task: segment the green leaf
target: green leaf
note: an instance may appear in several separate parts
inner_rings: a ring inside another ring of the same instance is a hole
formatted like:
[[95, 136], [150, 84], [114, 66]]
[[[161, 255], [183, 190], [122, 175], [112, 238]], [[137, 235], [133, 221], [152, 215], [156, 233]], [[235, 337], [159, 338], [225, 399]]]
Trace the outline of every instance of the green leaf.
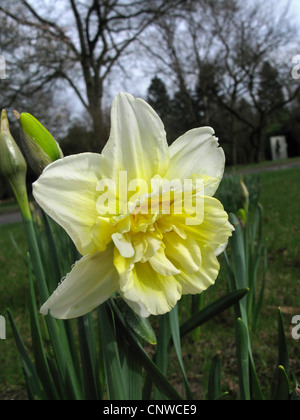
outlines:
[[9, 232], [10, 239], [15, 249], [18, 254], [23, 260], [27, 268], [27, 261], [26, 256], [25, 256], [23, 251], [21, 250], [19, 246], [15, 240], [14, 236], [13, 236], [12, 232]]
[[150, 324], [149, 320], [141, 317], [137, 314], [128, 306], [124, 300], [120, 298], [115, 300], [115, 302], [120, 310], [124, 317], [125, 321], [132, 330], [140, 337], [149, 343], [153, 345], [157, 344], [156, 336]]
[[143, 388], [143, 383], [142, 366], [139, 362], [129, 345], [126, 339], [123, 334], [117, 334], [118, 347], [119, 351], [123, 378], [126, 385], [126, 390], [128, 395], [127, 399], [131, 401], [134, 400], [142, 400]]
[[[158, 332], [158, 339], [156, 351], [154, 358], [155, 363], [161, 372], [166, 376], [168, 371], [169, 361], [169, 356], [171, 340], [170, 322], [169, 321], [168, 314], [160, 316]], [[157, 400], [162, 399], [163, 395], [160, 393], [159, 389], [154, 389], [154, 399]]]
[[265, 292], [266, 282], [267, 267], [268, 261], [267, 251], [267, 247], [265, 245], [264, 250], [264, 259], [263, 276], [262, 283], [257, 303], [255, 309], [254, 313], [252, 316], [253, 319], [252, 324], [252, 328], [254, 332], [256, 332], [258, 328], [260, 318], [263, 305]]
[[251, 399], [250, 392], [250, 374], [249, 367], [248, 336], [248, 332], [244, 322], [240, 317], [237, 321], [237, 349], [238, 361], [239, 375], [240, 393], [241, 399], [249, 401]]
[[31, 399], [35, 397], [40, 400], [44, 400], [44, 394], [40, 383], [34, 366], [31, 360], [25, 347], [16, 325], [13, 317], [10, 311], [11, 310], [7, 310], [8, 315], [17, 347], [22, 361], [23, 369], [28, 389], [28, 393]]
[[99, 400], [100, 394], [99, 386], [98, 367], [95, 344], [96, 343], [94, 331], [94, 325], [92, 315], [91, 313], [77, 319], [78, 327], [78, 335], [81, 359], [82, 367], [82, 372], [84, 384], [85, 396], [85, 400]]
[[249, 289], [241, 289], [232, 292], [222, 298], [211, 304], [194, 316], [192, 317], [182, 325], [180, 329], [180, 333], [181, 337], [187, 334], [199, 326], [209, 321], [222, 312], [238, 302], [248, 293]]
[[[51, 272], [51, 276], [47, 275], [48, 285], [49, 291], [52, 293], [57, 287], [63, 276], [61, 269], [58, 255], [57, 246], [52, 229], [50, 219], [44, 211], [42, 211], [42, 215], [45, 228], [45, 234], [47, 241], [47, 251], [46, 259], [50, 264], [49, 268], [49, 272]], [[66, 254], [66, 252], [63, 253]]]
[[103, 347], [103, 351], [107, 384], [107, 388], [109, 399], [114, 400], [126, 400], [128, 397], [125, 388], [120, 360], [119, 352], [117, 343], [116, 332], [114, 322], [114, 315], [107, 304], [102, 304], [98, 309], [99, 330], [101, 335], [101, 342]]
[[[66, 327], [67, 323], [59, 320], [55, 320], [51, 315], [46, 315], [45, 319], [50, 339], [54, 352], [59, 374], [66, 393], [69, 399], [83, 399], [82, 390], [79, 373], [76, 369], [76, 367], [73, 362], [68, 335], [66, 331]], [[24, 221], [24, 226], [29, 246], [30, 257], [32, 262], [33, 270], [36, 280], [37, 289], [41, 300], [44, 302], [49, 298], [49, 292], [46, 279], [46, 274], [43, 265], [40, 250], [38, 244], [38, 239], [41, 239], [38, 232], [35, 229], [32, 218]]]
[[113, 300], [111, 300], [110, 304], [117, 316], [116, 320], [130, 347], [134, 353], [141, 364], [149, 375], [151, 379], [155, 385], [160, 391], [164, 395], [171, 400], [181, 400], [183, 399], [177, 392], [164, 375], [149, 357], [141, 345], [133, 331], [127, 327], [124, 319], [118, 308]]
[[230, 220], [231, 224], [235, 227], [235, 230], [230, 241], [233, 256], [232, 257], [233, 263], [232, 263], [236, 284], [236, 288], [239, 289], [247, 287], [246, 269], [245, 250], [244, 238], [243, 231], [241, 225], [239, 221], [234, 214], [230, 214]]
[[251, 394], [253, 400], [261, 401], [265, 400], [258, 377], [255, 366], [254, 360], [252, 354], [249, 349], [250, 372]]
[[288, 401], [290, 400], [290, 396], [289, 381], [285, 370], [283, 366], [278, 366], [277, 371], [277, 378], [275, 390], [273, 397], [274, 402], [275, 401]]
[[193, 395], [189, 386], [187, 377], [182, 357], [181, 346], [180, 331], [178, 313], [178, 306], [177, 304], [174, 308], [168, 315], [170, 326], [171, 333], [175, 350], [180, 367], [182, 372], [185, 385], [186, 393], [187, 397], [189, 400], [193, 400]]
[[[42, 336], [39, 325], [38, 318], [38, 314], [36, 306], [36, 299], [34, 287], [31, 266], [30, 260], [28, 265], [29, 279], [29, 308], [31, 324], [31, 331], [33, 354], [34, 354], [36, 370], [45, 390], [46, 395], [46, 399], [53, 400], [65, 399], [64, 389], [60, 381], [55, 383], [51, 374], [46, 355], [43, 343]], [[58, 394], [58, 389], [60, 392], [60, 397]]]
[[[153, 359], [156, 365], [159, 369], [165, 376], [167, 375], [169, 360], [169, 353], [170, 349], [171, 335], [167, 314], [159, 317], [159, 324], [156, 351]], [[151, 396], [153, 383], [151, 377], [147, 372], [146, 377], [144, 384], [143, 393], [143, 400], [150, 400]], [[154, 399], [157, 400], [162, 398], [163, 394], [160, 393], [159, 389], [155, 388], [154, 393]]]
[[213, 401], [220, 399], [222, 397], [221, 380], [221, 359], [219, 354], [217, 354], [213, 359], [210, 371], [208, 389], [208, 400]]
[[290, 371], [289, 362], [289, 355], [286, 338], [285, 333], [283, 318], [281, 309], [279, 307], [278, 310], [278, 357], [279, 359], [277, 364], [283, 366], [287, 375], [289, 375], [289, 369]]

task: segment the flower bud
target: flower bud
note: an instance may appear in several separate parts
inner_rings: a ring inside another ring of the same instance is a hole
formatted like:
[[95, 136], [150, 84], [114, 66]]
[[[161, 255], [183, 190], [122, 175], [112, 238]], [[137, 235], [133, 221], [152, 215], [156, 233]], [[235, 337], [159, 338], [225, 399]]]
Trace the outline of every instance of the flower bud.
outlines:
[[247, 215], [244, 209], [239, 209], [237, 213], [237, 215], [243, 228], [245, 227], [245, 224], [247, 220]]
[[249, 206], [249, 192], [244, 182], [242, 177], [241, 176], [240, 187], [241, 185], [241, 190], [243, 201], [245, 211], [248, 212]]
[[19, 148], [10, 132], [9, 124], [6, 111], [4, 109], [1, 114], [0, 135], [0, 170], [9, 183], [13, 191], [20, 208], [22, 215], [26, 217], [30, 215], [26, 186], [26, 175], [27, 167], [26, 162]]
[[22, 113], [21, 115], [16, 111], [14, 111], [15, 118], [19, 121], [21, 144], [27, 160], [34, 172], [39, 176], [46, 166], [58, 159], [62, 158], [63, 156], [62, 152], [58, 144], [53, 137], [43, 125], [34, 117], [28, 113]]

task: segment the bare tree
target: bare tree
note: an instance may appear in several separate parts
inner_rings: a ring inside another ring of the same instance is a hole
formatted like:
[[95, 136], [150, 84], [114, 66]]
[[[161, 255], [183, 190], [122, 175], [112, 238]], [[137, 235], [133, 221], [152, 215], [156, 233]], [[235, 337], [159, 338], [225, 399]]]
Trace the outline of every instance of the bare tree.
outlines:
[[[194, 3], [183, 14], [178, 13], [175, 20], [164, 17], [156, 23], [157, 29], [150, 44], [145, 36], [141, 42], [148, 52], [157, 61], [160, 77], [164, 74], [164, 80], [175, 80], [175, 86], [180, 89], [183, 102], [189, 97], [186, 92], [197, 94], [203, 105], [205, 123], [211, 123], [212, 117], [217, 110], [221, 110], [220, 115], [226, 114], [226, 128], [230, 133], [233, 163], [237, 162], [238, 149], [240, 145], [240, 134], [243, 127], [256, 159], [263, 160], [265, 156], [264, 129], [271, 115], [288, 104], [296, 98], [299, 89], [290, 76], [289, 60], [283, 60], [283, 53], [289, 51], [291, 47], [291, 40], [297, 39], [297, 32], [291, 23], [288, 9], [279, 9], [274, 2], [266, 4], [259, 0], [248, 2], [240, 0], [202, 0]], [[274, 96], [272, 104], [261, 101], [261, 72], [266, 62], [276, 69], [276, 78], [282, 89], [284, 95]], [[194, 108], [190, 107], [191, 113], [195, 113]]]
[[142, 33], [160, 17], [172, 11], [181, 4], [182, 0], [113, 0], [65, 0], [60, 2], [46, 1], [15, 0], [0, 6], [0, 13], [23, 29], [23, 35], [26, 40], [26, 53], [22, 52], [18, 57], [14, 56], [12, 60], [22, 71], [24, 77], [15, 84], [15, 93], [29, 95], [46, 86], [50, 86], [59, 79], [64, 80], [74, 91], [82, 104], [92, 118], [95, 135], [98, 143], [103, 133], [103, 118], [102, 101], [104, 93], [105, 83], [113, 68], [120, 64], [120, 60]]
[[[295, 36], [297, 32], [290, 22], [290, 17], [287, 8], [281, 11], [261, 1], [255, 1], [250, 6], [245, 5], [236, 9], [232, 8], [226, 13], [217, 13], [216, 4], [211, 2], [211, 15], [216, 32], [216, 37], [220, 43], [220, 48], [218, 54], [219, 60], [223, 68], [224, 76], [219, 87], [218, 98], [220, 103], [235, 119], [245, 126], [250, 133], [250, 141], [256, 160], [261, 161], [265, 159], [265, 137], [263, 132], [269, 117], [275, 112], [294, 100], [298, 94], [299, 90], [290, 76], [290, 69], [287, 62], [283, 58], [283, 52], [289, 50], [291, 41]], [[281, 88], [283, 95], [273, 95], [272, 101], [261, 101], [263, 94], [261, 81], [266, 62], [277, 71], [269, 73], [269, 77], [276, 78], [276, 82]], [[246, 101], [249, 105], [250, 112], [245, 113], [240, 101]], [[233, 136], [233, 154], [236, 160], [237, 139]]]

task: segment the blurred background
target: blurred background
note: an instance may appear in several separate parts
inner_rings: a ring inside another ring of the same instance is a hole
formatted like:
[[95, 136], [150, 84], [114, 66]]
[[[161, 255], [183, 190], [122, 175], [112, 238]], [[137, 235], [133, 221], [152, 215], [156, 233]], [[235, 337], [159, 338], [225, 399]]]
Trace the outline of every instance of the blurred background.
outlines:
[[120, 91], [127, 91], [150, 102], [164, 122], [170, 143], [188, 129], [205, 125], [213, 126], [226, 153], [228, 165], [245, 164], [272, 159], [270, 137], [285, 136], [289, 157], [298, 156], [300, 152], [300, 104], [298, 63], [300, 6], [299, 1], [273, 0], [264, 1], [258, 0], [117, 0], [34, 0], [0, 0], [0, 54], [6, 61], [6, 79], [1, 80], [0, 106], [9, 110], [16, 109], [20, 112], [30, 112], [45, 124], [62, 146], [65, 155], [86, 151], [101, 151], [108, 138], [110, 121], [109, 111], [113, 97]]

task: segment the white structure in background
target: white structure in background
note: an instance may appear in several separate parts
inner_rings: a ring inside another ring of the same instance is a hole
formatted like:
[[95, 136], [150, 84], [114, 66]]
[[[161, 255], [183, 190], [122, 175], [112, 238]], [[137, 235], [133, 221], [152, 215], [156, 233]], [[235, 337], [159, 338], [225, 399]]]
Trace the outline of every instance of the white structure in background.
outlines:
[[4, 317], [2, 316], [0, 316], [0, 340], [5, 340], [6, 338], [6, 321]]
[[286, 138], [285, 136], [275, 136], [277, 137], [272, 137], [270, 138], [272, 155], [273, 160], [287, 159], [288, 157], [288, 150]]
[[0, 56], [0, 79], [6, 79], [6, 62], [5, 58], [1, 55]]

